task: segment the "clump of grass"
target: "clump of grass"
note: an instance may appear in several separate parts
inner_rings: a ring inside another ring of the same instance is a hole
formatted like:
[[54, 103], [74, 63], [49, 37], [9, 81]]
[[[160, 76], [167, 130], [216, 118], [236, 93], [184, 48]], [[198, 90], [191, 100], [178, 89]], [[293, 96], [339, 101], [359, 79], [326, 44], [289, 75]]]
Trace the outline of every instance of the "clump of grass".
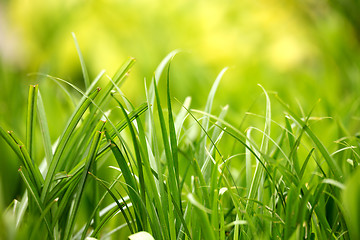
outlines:
[[[359, 165], [358, 138], [347, 137], [337, 141], [339, 148], [331, 154], [310, 128], [311, 112], [305, 117], [299, 116], [276, 96], [276, 101], [285, 111], [283, 123], [274, 121], [271, 114], [271, 97], [263, 87], [265, 116], [247, 115], [251, 117], [263, 119], [263, 126], [247, 126], [245, 131], [233, 125], [241, 121], [235, 119], [225, 120], [229, 106], [223, 107], [217, 116], [212, 108], [218, 86], [226, 70], [222, 70], [212, 86], [203, 111], [192, 109], [190, 97], [181, 104], [171, 96], [170, 75], [171, 61], [178, 51], [171, 52], [160, 64], [150, 82], [145, 82], [146, 103], [134, 107], [121, 91], [120, 87], [134, 63], [134, 59], [129, 59], [101, 90], [98, 86], [104, 71], [91, 82], [87, 72], [85, 62], [76, 43], [85, 80], [86, 92], [82, 91], [64, 80], [48, 76], [52, 80], [70, 85], [83, 95], [56, 143], [51, 143], [44, 106], [39, 85], [31, 85], [29, 89], [26, 138], [24, 144], [16, 134], [0, 127], [0, 134], [19, 158], [19, 173], [27, 189], [22, 198], [13, 202], [2, 216], [2, 224], [13, 221], [15, 227], [7, 226], [1, 236], [7, 239], [29, 238], [34, 239], [127, 239], [129, 234], [131, 239], [354, 239], [359, 237], [357, 226], [359, 218], [356, 201], [359, 197], [359, 189], [355, 177], [350, 177]], [[38, 125], [44, 143], [37, 147], [33, 139]], [[116, 171], [118, 175], [109, 181], [101, 178], [100, 171], [111, 172]], [[41, 147], [45, 153], [44, 160], [39, 166], [34, 153]], [[158, 90], [162, 86], [166, 86], [166, 103], [162, 102]], [[122, 118], [115, 121], [110, 118], [113, 111], [121, 111]], [[84, 196], [92, 196], [92, 205], [84, 205]], [[110, 109], [109, 103], [116, 104], [118, 108]], [[107, 169], [108, 161], [117, 164]], [[174, 112], [174, 105], [180, 106], [178, 111]], [[84, 220], [83, 211], [88, 217]]]

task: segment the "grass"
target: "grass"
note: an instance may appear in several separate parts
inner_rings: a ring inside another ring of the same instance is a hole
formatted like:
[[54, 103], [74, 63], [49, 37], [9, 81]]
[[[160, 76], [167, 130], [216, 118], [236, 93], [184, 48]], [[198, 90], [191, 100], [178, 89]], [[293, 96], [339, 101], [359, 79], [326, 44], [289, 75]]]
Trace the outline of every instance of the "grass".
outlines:
[[[223, 107], [218, 115], [212, 108], [218, 86], [227, 69], [221, 70], [208, 95], [204, 111], [192, 109], [190, 97], [182, 103], [171, 96], [170, 64], [178, 51], [171, 52], [160, 64], [151, 81], [145, 81], [146, 103], [134, 107], [120, 89], [134, 63], [134, 59], [128, 59], [112, 78], [105, 79], [103, 71], [91, 82], [79, 47], [74, 36], [81, 63], [86, 88], [84, 92], [64, 80], [50, 76], [44, 76], [58, 83], [67, 85], [79, 92], [82, 96], [57, 141], [51, 142], [43, 100], [40, 93], [41, 85], [30, 85], [29, 90], [25, 145], [15, 134], [0, 127], [0, 134], [19, 159], [19, 173], [26, 188], [22, 196], [7, 207], [1, 217], [0, 239], [128, 239], [183, 239], [360, 239], [360, 233], [357, 227], [360, 219], [358, 203], [360, 196], [357, 167], [359, 162], [358, 137], [345, 135], [337, 141], [337, 150], [332, 150], [324, 145], [315, 132], [311, 122], [324, 120], [310, 115], [300, 116], [277, 96], [273, 96], [260, 86], [263, 92], [264, 115], [246, 114], [247, 118], [257, 119], [252, 125], [236, 127], [246, 119], [227, 119], [228, 106]], [[271, 113], [272, 105], [281, 106], [284, 112], [283, 122], [275, 121]], [[38, 161], [35, 154], [41, 148], [44, 152], [43, 161]], [[42, 139], [42, 145], [36, 145], [34, 139], [37, 133]], [[158, 88], [166, 88], [166, 97], [161, 96]], [[101, 80], [108, 82], [101, 89]]]

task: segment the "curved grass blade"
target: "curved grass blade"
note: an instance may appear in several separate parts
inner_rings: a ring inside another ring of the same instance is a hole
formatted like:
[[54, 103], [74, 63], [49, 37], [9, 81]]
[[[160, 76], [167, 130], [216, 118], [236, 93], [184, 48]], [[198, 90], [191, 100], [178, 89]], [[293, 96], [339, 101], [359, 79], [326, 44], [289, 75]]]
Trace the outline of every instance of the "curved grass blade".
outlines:
[[87, 109], [92, 102], [92, 100], [96, 97], [100, 90], [100, 88], [98, 88], [88, 96], [84, 96], [78, 106], [77, 109], [73, 114], [65, 130], [60, 139], [57, 147], [52, 161], [47, 172], [46, 176], [43, 191], [42, 189], [41, 199], [44, 200], [47, 194], [50, 190], [52, 180], [56, 172], [56, 169], [61, 159], [62, 154], [68, 141], [76, 126]]
[[101, 138], [103, 134], [102, 132], [96, 131], [94, 134], [93, 141], [91, 144], [86, 164], [82, 173], [82, 175], [79, 183], [77, 187], [77, 189], [76, 196], [71, 209], [68, 217], [68, 221], [66, 226], [64, 238], [66, 240], [71, 239], [72, 231], [74, 227], [76, 217], [79, 207], [81, 198], [84, 191], [86, 181], [88, 176], [88, 172], [90, 169], [96, 157], [97, 152], [99, 148]]
[[31, 178], [37, 189], [40, 192], [42, 184], [43, 184], [43, 179], [39, 169], [36, 164], [31, 161], [29, 154], [21, 141], [12, 131], [8, 131], [8, 134], [13, 142], [12, 146], [14, 146], [13, 144], [16, 144], [18, 149], [19, 149], [20, 154], [20, 159], [25, 168], [29, 173]]
[[19, 146], [15, 140], [11, 137], [12, 132], [10, 131], [5, 131], [0, 125], [0, 134], [2, 137], [11, 148], [18, 157], [24, 166], [28, 166], [27, 165], [23, 160], [22, 154], [20, 150]]
[[[125, 109], [118, 99], [114, 98], [118, 103], [126, 119], [131, 135], [135, 153], [139, 178], [140, 190], [141, 199], [145, 206], [146, 206], [145, 185], [144, 176], [141, 157], [140, 151], [139, 144], [136, 137], [135, 132], [128, 115]], [[143, 227], [146, 226], [146, 215], [144, 211], [147, 211], [144, 209], [140, 208], [141, 210], [140, 216], [142, 217], [142, 221], [141, 225], [139, 225], [140, 229], [138, 230], [143, 230]]]
[[46, 218], [46, 214], [48, 214], [56, 202], [57, 204], [58, 199], [59, 198], [57, 198], [48, 205], [46, 207], [42, 212], [40, 217], [38, 218], [36, 223], [32, 230], [32, 236], [31, 234], [30, 239], [34, 239], [33, 235], [39, 232], [39, 228], [43, 220], [45, 220], [46, 222], [45, 216]]
[[[124, 209], [124, 205], [128, 209], [126, 202], [120, 194], [118, 193], [120, 196], [122, 200], [122, 204], [120, 203], [115, 195], [110, 188], [105, 185], [103, 181], [91, 173], [89, 171], [89, 175], [93, 177], [100, 185], [104, 187], [109, 194], [113, 199], [123, 215], [125, 220], [129, 227], [131, 233], [134, 233], [134, 231], [132, 227], [131, 222], [128, 217]], [[109, 221], [111, 219], [104, 218], [98, 226], [97, 226], [92, 234], [92, 236], [96, 237], [97, 236], [99, 231], [101, 230], [105, 223]], [[133, 220], [132, 216], [130, 214], [130, 216], [132, 219]]]
[[[201, 125], [203, 126], [204, 131], [202, 131], [200, 137], [201, 141], [199, 145], [199, 154], [198, 159], [200, 167], [204, 164], [206, 156], [205, 151], [206, 146], [206, 142], [205, 133], [208, 132], [209, 128], [209, 118], [206, 114], [202, 121]], [[207, 101], [204, 112], [210, 114], [211, 112], [212, 107], [215, 95], [221, 79], [228, 68], [227, 67], [221, 70], [221, 71], [216, 78], [213, 84], [208, 96]], [[209, 174], [204, 174], [207, 175]]]
[[339, 181], [339, 180], [343, 179], [343, 174], [341, 169], [337, 163], [331, 156], [325, 147], [318, 138], [311, 130], [306, 124], [306, 122], [305, 122], [294, 113], [287, 104], [285, 104], [278, 96], [278, 100], [284, 107], [289, 113], [290, 115], [301, 128], [304, 128], [304, 130], [312, 140], [317, 147], [329, 166], [330, 171], [334, 174], [335, 178]]
[[[41, 215], [44, 213], [44, 208], [39, 196], [36, 188], [33, 184], [28, 175], [26, 171], [26, 169], [22, 169], [21, 166], [19, 170], [20, 175], [24, 182], [30, 194], [33, 198], [35, 203], [38, 208]], [[45, 218], [44, 218], [47, 229], [48, 230], [50, 239], [53, 239], [52, 231], [50, 225], [50, 224], [46, 216], [44, 214]]]
[[[128, 117], [130, 121], [131, 122], [137, 118], [141, 115], [147, 110], [148, 110], [148, 104], [146, 103], [144, 103], [139, 106], [139, 107], [128, 114]], [[120, 132], [128, 126], [128, 124], [127, 119], [124, 119], [117, 124], [116, 123], [116, 131], [119, 132]], [[109, 136], [113, 139], [116, 135], [116, 134], [114, 129], [110, 129], [112, 130], [109, 130]]]

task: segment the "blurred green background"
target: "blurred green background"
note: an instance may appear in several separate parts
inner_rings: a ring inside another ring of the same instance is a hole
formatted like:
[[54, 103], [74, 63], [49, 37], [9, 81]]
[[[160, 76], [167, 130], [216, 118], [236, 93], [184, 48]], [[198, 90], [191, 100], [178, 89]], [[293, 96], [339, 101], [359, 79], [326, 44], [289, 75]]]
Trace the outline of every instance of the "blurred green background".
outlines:
[[[53, 143], [56, 139], [73, 108], [57, 84], [31, 73], [43, 73], [62, 78], [84, 89], [82, 73], [71, 32], [75, 33], [92, 79], [104, 68], [111, 77], [120, 65], [130, 56], [138, 60], [122, 90], [135, 105], [145, 101], [144, 78], [150, 79], [156, 67], [165, 56], [174, 49], [182, 50], [172, 63], [172, 95], [182, 101], [187, 96], [192, 96], [194, 108], [202, 109], [205, 104], [207, 95], [216, 76], [223, 67], [229, 66], [217, 92], [214, 111], [219, 111], [219, 106], [230, 105], [229, 117], [235, 124], [239, 123], [247, 111], [263, 113], [265, 104], [257, 100], [262, 93], [258, 83], [271, 93], [277, 93], [298, 112], [307, 114], [320, 98], [320, 103], [316, 105], [313, 116], [325, 117], [329, 116], [333, 119], [319, 123], [317, 130], [321, 139], [328, 145], [341, 136], [355, 134], [359, 131], [360, 53], [360, 19], [358, 15], [360, 8], [358, 1], [317, 0], [295, 1], [272, 0], [266, 1], [205, 0], [193, 1], [187, 0], [159, 1], [134, 0], [130, 1], [116, 0], [49, 1], [39, 0], [0, 1], [0, 123], [3, 128], [14, 130], [21, 138], [25, 136], [25, 119], [28, 85], [38, 83], [44, 99]], [[8, 146], [0, 139], [0, 180], [5, 206], [21, 193], [22, 186], [17, 173], [18, 161]], [[273, 97], [273, 120], [282, 121], [283, 110]], [[344, 125], [344, 131], [329, 127], [337, 124]]]

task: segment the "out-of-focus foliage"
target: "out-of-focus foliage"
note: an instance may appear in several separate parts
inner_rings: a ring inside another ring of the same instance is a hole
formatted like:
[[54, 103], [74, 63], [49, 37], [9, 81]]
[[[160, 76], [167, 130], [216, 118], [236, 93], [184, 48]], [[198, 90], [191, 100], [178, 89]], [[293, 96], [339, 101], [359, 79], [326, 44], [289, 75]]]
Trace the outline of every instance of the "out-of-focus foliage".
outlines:
[[[300, 113], [299, 103], [307, 114], [320, 97], [322, 101], [315, 109], [315, 115], [334, 117], [346, 131], [338, 135], [355, 134], [359, 126], [359, 80], [360, 74], [359, 27], [357, 14], [358, 6], [355, 1], [347, 1], [348, 6], [338, 1], [283, 1], [279, 0], [261, 1], [210, 0], [190, 1], [177, 0], [171, 1], [149, 1], [141, 0], [127, 1], [109, 0], [75, 1], [13, 0], [0, 2], [0, 123], [25, 136], [26, 85], [36, 82], [46, 86], [48, 91], [43, 93], [46, 110], [50, 113], [49, 124], [51, 130], [66, 122], [65, 114], [52, 114], [60, 111], [67, 113], [72, 106], [56, 84], [30, 73], [39, 72], [63, 78], [79, 86], [83, 84], [81, 69], [71, 33], [75, 33], [86, 61], [91, 79], [104, 67], [111, 77], [119, 65], [129, 56], [135, 57], [138, 62], [123, 90], [133, 102], [138, 103], [144, 100], [143, 87], [143, 77], [151, 77], [156, 66], [165, 55], [176, 48], [184, 51], [173, 62], [173, 82], [174, 96], [182, 100], [189, 95], [193, 97], [194, 107], [203, 106], [212, 81], [223, 66], [230, 66], [218, 91], [216, 106], [229, 104], [231, 117], [243, 116], [260, 94], [259, 83], [269, 91], [276, 92]], [[3, 197], [6, 204], [18, 194], [16, 186], [20, 186], [16, 170], [17, 161], [6, 145], [0, 139], [0, 157], [4, 160], [0, 171], [2, 190], [8, 194]], [[325, 141], [330, 134], [333, 140], [338, 134], [325, 126], [322, 135]], [[60, 133], [53, 130], [51, 135], [53, 143]], [[277, 109], [273, 109], [275, 119]]]

